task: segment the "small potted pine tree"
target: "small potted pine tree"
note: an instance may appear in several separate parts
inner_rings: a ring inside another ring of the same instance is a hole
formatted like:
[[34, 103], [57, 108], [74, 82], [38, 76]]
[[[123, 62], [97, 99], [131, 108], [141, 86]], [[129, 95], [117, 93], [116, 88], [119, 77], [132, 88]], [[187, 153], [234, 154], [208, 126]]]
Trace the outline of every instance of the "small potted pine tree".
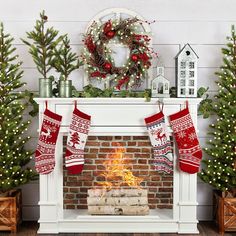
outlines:
[[58, 37], [59, 32], [52, 27], [46, 29], [46, 23], [48, 22], [48, 18], [45, 14], [45, 10], [40, 13], [40, 19], [36, 21], [33, 31], [27, 32], [27, 37], [29, 41], [22, 39], [22, 40], [29, 48], [29, 52], [32, 56], [33, 60], [36, 65], [38, 71], [42, 76], [39, 80], [39, 97], [52, 97], [52, 83], [55, 77], [48, 75], [52, 68], [52, 63], [51, 65], [53, 54], [54, 49], [62, 39], [62, 36]]
[[228, 230], [236, 230], [236, 151], [236, 35], [234, 26], [232, 26], [231, 35], [228, 39], [227, 47], [222, 49], [223, 57], [223, 64], [221, 67], [221, 71], [216, 73], [219, 79], [215, 82], [218, 86], [218, 92], [213, 100], [209, 98], [203, 100], [198, 110], [207, 118], [210, 115], [214, 115], [215, 121], [214, 123], [210, 125], [210, 129], [209, 134], [211, 138], [208, 143], [208, 147], [204, 149], [209, 156], [210, 157], [203, 160], [204, 165], [202, 171], [199, 175], [202, 180], [214, 187], [217, 191], [214, 192], [216, 219], [219, 224], [221, 232]]
[[59, 97], [72, 97], [72, 80], [68, 79], [71, 73], [79, 68], [82, 64], [79, 60], [79, 56], [74, 52], [73, 53], [70, 45], [70, 41], [67, 35], [65, 35], [62, 40], [62, 44], [54, 48], [52, 61], [51, 64], [60, 75], [58, 85]]
[[17, 225], [20, 221], [21, 217], [21, 192], [18, 187], [29, 182], [29, 181], [37, 179], [38, 176], [36, 172], [27, 165], [31, 160], [34, 151], [25, 149], [25, 145], [32, 137], [24, 135], [30, 123], [30, 121], [23, 119], [23, 114], [26, 114], [28, 106], [30, 105], [27, 92], [19, 92], [25, 84], [20, 81], [23, 75], [23, 71], [20, 69], [22, 62], [17, 62], [18, 55], [15, 55], [15, 49], [12, 45], [13, 39], [10, 35], [5, 33], [2, 22], [0, 25], [0, 115], [0, 194], [0, 230], [10, 230], [15, 233]]

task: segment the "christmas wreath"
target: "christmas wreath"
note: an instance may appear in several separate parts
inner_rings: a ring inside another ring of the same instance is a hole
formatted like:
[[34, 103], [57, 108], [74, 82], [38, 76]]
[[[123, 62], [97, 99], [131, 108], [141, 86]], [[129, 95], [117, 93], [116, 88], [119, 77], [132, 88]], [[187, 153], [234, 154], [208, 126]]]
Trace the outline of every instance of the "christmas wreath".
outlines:
[[[88, 74], [89, 78], [96, 79], [109, 79], [109, 81], [114, 81], [114, 85], [119, 91], [122, 87], [126, 88], [136, 86], [140, 86], [147, 71], [151, 65], [151, 61], [153, 52], [150, 47], [150, 37], [142, 32], [141, 34], [140, 30], [144, 22], [135, 17], [136, 18], [129, 18], [121, 20], [109, 20], [104, 23], [93, 22], [84, 36], [84, 50], [82, 56], [84, 62], [86, 66], [86, 71]], [[112, 51], [108, 44], [110, 40], [126, 45], [130, 51], [129, 57], [123, 67], [116, 67], [113, 59], [111, 55]]]

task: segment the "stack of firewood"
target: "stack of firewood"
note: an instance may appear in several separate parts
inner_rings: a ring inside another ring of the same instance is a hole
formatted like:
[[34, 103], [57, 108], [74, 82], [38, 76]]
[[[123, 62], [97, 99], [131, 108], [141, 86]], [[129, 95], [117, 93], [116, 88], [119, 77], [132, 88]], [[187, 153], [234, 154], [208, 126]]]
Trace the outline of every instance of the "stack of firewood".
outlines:
[[88, 206], [88, 210], [89, 214], [96, 215], [149, 215], [148, 198], [148, 191], [143, 189], [115, 189], [111, 190], [99, 189], [89, 189], [88, 192], [87, 202]]

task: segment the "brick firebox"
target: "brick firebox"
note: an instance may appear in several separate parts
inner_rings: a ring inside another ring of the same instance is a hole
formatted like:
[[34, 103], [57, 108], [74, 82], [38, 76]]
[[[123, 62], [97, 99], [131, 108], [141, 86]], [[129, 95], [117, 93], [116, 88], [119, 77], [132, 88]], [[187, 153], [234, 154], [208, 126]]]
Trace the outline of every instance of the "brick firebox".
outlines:
[[[87, 190], [97, 185], [97, 182], [103, 180], [100, 175], [104, 170], [103, 163], [108, 155], [112, 153], [117, 147], [117, 143], [118, 143], [125, 148], [125, 156], [129, 158], [130, 163], [132, 163], [132, 171], [134, 175], [143, 178], [144, 180], [142, 185], [149, 190], [148, 199], [150, 209], [163, 208], [172, 208], [173, 198], [173, 175], [164, 174], [162, 175], [156, 172], [153, 168], [153, 157], [152, 148], [148, 136], [89, 136], [86, 144], [85, 153], [85, 163], [83, 172], [78, 175], [69, 175], [64, 166], [63, 184], [64, 202], [64, 209], [87, 209]], [[66, 137], [64, 137], [64, 147], [66, 142]]]

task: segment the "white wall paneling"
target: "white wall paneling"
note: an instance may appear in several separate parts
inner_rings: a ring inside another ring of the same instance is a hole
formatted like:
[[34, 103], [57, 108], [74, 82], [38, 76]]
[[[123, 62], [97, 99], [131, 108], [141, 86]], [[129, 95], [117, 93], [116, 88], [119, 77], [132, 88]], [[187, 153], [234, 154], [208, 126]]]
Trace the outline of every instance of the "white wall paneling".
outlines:
[[[213, 21], [208, 22], [202, 21], [160, 21], [157, 14], [153, 19], [157, 19], [156, 23], [150, 25], [152, 31], [153, 39], [153, 44], [183, 44], [187, 42], [191, 44], [199, 44], [203, 45], [214, 44], [225, 44], [225, 37], [229, 31], [229, 26], [236, 23], [236, 21], [223, 22]], [[49, 26], [53, 26], [63, 34], [67, 33], [71, 40], [71, 44], [81, 44], [82, 40], [83, 33], [85, 32], [87, 25], [90, 21], [51, 21], [51, 17], [49, 16], [50, 21], [48, 24]], [[18, 20], [11, 21], [3, 20], [7, 29], [12, 32], [12, 36], [15, 37], [15, 44], [22, 44], [21, 38], [25, 37], [25, 32], [31, 30], [35, 22], [33, 19], [26, 21], [16, 21]], [[38, 11], [34, 18], [38, 16]]]
[[[38, 13], [40, 9], [44, 9], [48, 11], [51, 19], [55, 21], [88, 21], [88, 17], [92, 18], [95, 15], [106, 8], [121, 7], [126, 7], [138, 12], [143, 16], [148, 19], [158, 18], [159, 21], [235, 21], [235, 17], [234, 0], [226, 0], [223, 2], [219, 0], [198, 1], [194, 0], [182, 0], [178, 1], [168, 0], [148, 0], [150, 1], [142, 0], [135, 1], [127, 0], [103, 0], [101, 4], [101, 0], [88, 0], [85, 2], [75, 0], [71, 0], [69, 6], [67, 0], [50, 0], [52, 1], [45, 0], [28, 2], [28, 0], [23, 0], [19, 3], [15, 0], [9, 0], [7, 1], [1, 0], [3, 4], [1, 10], [1, 18], [9, 20], [28, 21], [35, 17]], [[28, 7], [21, 7], [26, 6]]]
[[[21, 42], [20, 38], [26, 38], [25, 32], [31, 30], [40, 11], [45, 10], [50, 22], [48, 25], [52, 25], [59, 30], [61, 34], [68, 33], [73, 45], [73, 49], [79, 52], [82, 44], [82, 34], [85, 30], [89, 21], [101, 11], [107, 8], [127, 8], [136, 12], [148, 20], [156, 20], [156, 23], [151, 25], [153, 36], [153, 45], [161, 57], [166, 67], [166, 76], [170, 81], [172, 87], [175, 83], [174, 58], [182, 44], [191, 43], [194, 49], [199, 56], [199, 73], [198, 87], [205, 86], [210, 86], [211, 96], [216, 92], [217, 88], [214, 82], [216, 78], [213, 72], [217, 71], [222, 62], [221, 49], [226, 42], [226, 36], [230, 34], [230, 28], [231, 24], [236, 24], [236, 17], [235, 12], [236, 4], [235, 0], [210, 0], [206, 1], [186, 0], [172, 1], [174, 0], [115, 0], [79, 0], [73, 0], [69, 1], [63, 0], [50, 0], [33, 1], [23, 0], [19, 1], [15, 0], [0, 0], [1, 5], [0, 12], [0, 21], [4, 22], [6, 30], [13, 35], [15, 39], [14, 43], [23, 63], [24, 74], [23, 81], [28, 82], [27, 89], [34, 91], [38, 91], [38, 79], [39, 75], [28, 52], [28, 48]], [[38, 197], [38, 184], [30, 184], [22, 188], [24, 192], [32, 191], [31, 197], [34, 201], [28, 198], [25, 199], [23, 206], [23, 215], [25, 219], [38, 219], [38, 209], [37, 205]], [[198, 197], [198, 219], [207, 219], [211, 218], [211, 202], [208, 202], [210, 191], [207, 185], [199, 182]], [[199, 118], [199, 130], [200, 142], [204, 146], [207, 139], [206, 130], [210, 121]], [[73, 83], [77, 89], [82, 89], [83, 73], [82, 69], [72, 74]], [[34, 148], [36, 147], [37, 138], [36, 128], [37, 116], [31, 126], [29, 133], [34, 137], [27, 146]]]

